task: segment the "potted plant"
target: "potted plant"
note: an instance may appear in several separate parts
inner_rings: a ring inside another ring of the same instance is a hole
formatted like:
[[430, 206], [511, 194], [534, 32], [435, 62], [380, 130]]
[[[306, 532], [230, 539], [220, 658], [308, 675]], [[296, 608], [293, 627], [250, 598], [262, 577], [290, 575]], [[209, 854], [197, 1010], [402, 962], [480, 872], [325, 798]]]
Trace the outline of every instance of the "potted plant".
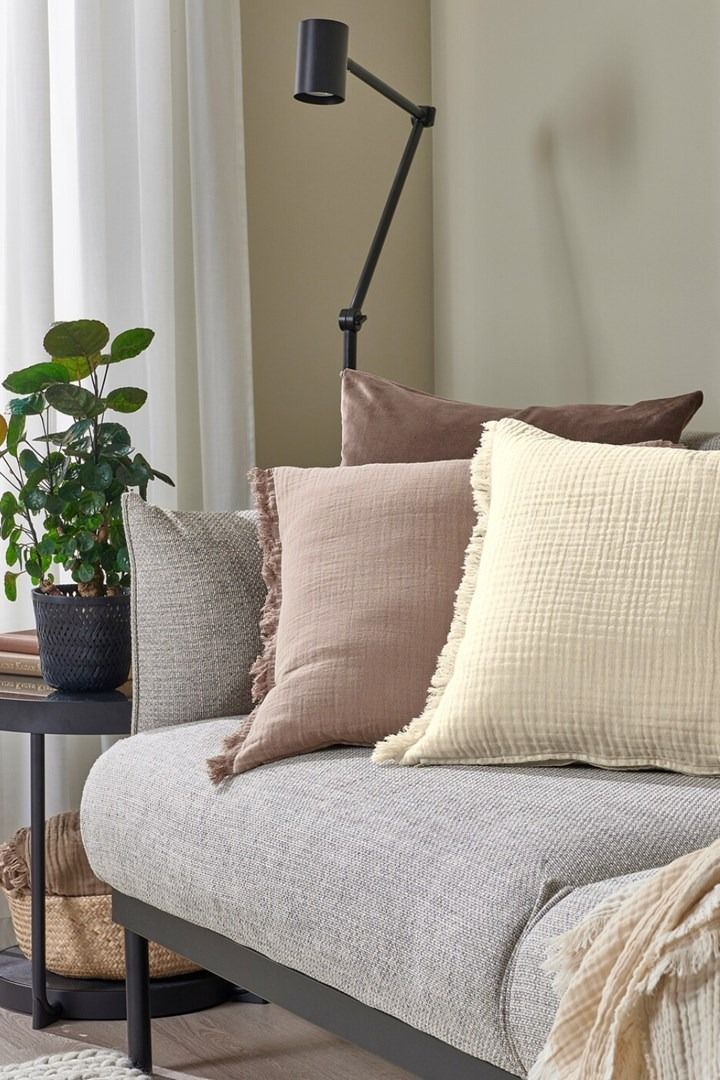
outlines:
[[[153, 330], [138, 327], [119, 334], [108, 347], [109, 329], [97, 319], [53, 324], [43, 342], [50, 359], [11, 373], [2, 385], [16, 396], [9, 402], [9, 420], [0, 414], [0, 476], [8, 488], [0, 498], [0, 536], [6, 543], [5, 596], [15, 601], [19, 576], [27, 573], [34, 586], [33, 595], [43, 676], [50, 685], [65, 690], [107, 690], [126, 681], [130, 665], [129, 560], [121, 514], [121, 495], [134, 488], [144, 498], [152, 478], [172, 485], [172, 479], [152, 468], [143, 455], [135, 451], [127, 428], [107, 415], [137, 412], [146, 401], [147, 392], [131, 385], [104, 392], [110, 367], [143, 352], [153, 340]], [[70, 573], [72, 584], [57, 584], [51, 568], [58, 563]], [[68, 418], [67, 425], [52, 423], [56, 413]]]

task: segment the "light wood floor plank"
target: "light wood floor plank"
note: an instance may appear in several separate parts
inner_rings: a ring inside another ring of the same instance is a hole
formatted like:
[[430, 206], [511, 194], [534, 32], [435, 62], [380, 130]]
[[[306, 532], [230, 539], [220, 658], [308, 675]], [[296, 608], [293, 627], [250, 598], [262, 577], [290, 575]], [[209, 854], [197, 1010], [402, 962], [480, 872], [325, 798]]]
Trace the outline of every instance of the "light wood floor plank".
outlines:
[[[159, 1076], [189, 1080], [412, 1080], [411, 1074], [388, 1064], [273, 1005], [227, 1004], [206, 1012], [156, 1020], [153, 1025], [154, 1054]], [[0, 1010], [0, 1065], [26, 1060], [48, 1053], [59, 1053], [69, 1049], [68, 1038], [88, 1045], [125, 1049], [125, 1024], [120, 1022], [82, 1021], [60, 1023], [42, 1032], [32, 1032], [29, 1018]]]

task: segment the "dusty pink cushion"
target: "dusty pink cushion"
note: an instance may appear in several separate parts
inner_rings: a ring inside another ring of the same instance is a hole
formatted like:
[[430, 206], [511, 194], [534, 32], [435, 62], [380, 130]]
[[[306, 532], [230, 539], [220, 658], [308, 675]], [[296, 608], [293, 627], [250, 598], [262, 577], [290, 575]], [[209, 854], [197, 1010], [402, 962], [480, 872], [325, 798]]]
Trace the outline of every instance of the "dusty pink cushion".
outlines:
[[269, 595], [263, 618], [265, 653], [256, 666], [255, 695], [264, 697], [250, 719], [227, 742], [224, 753], [209, 763], [215, 781], [280, 758], [338, 744], [370, 745], [394, 731], [422, 710], [427, 686], [447, 634], [473, 516], [468, 460], [407, 464], [379, 464], [355, 468], [255, 470], [255, 483]]
[[703, 396], [700, 391], [674, 397], [642, 401], [632, 405], [581, 404], [509, 408], [456, 402], [419, 391], [366, 372], [345, 370], [342, 381], [342, 464], [358, 465], [374, 462], [411, 462], [471, 458], [481, 438], [483, 426], [487, 421], [513, 417], [546, 431], [572, 440], [620, 444], [659, 440], [677, 443], [684, 428], [702, 404]]

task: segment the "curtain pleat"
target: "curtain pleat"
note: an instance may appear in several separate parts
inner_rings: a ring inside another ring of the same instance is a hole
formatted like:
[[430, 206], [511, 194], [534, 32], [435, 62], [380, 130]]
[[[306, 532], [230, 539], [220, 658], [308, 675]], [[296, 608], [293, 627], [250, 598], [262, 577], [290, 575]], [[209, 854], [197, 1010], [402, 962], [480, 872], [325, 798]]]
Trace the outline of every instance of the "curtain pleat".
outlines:
[[[157, 335], [149, 353], [112, 368], [107, 386], [137, 384], [149, 389], [148, 405], [138, 413], [125, 418], [136, 444], [154, 465], [176, 478], [176, 490], [154, 484], [150, 500], [187, 509], [229, 509], [248, 505], [246, 474], [254, 455], [249, 283], [244, 172], [240, 14], [236, 0], [5, 0], [0, 5], [0, 371], [4, 373], [42, 358], [42, 336], [51, 321], [93, 316], [107, 322], [113, 334], [134, 325], [152, 326]], [[77, 806], [87, 770], [103, 746], [101, 739], [48, 739], [48, 813]], [[0, 842], [29, 820], [28, 748], [23, 737], [0, 734]], [[15, 605], [0, 600], [0, 631], [33, 625], [28, 587]], [[10, 930], [0, 910], [0, 946], [7, 942]]]

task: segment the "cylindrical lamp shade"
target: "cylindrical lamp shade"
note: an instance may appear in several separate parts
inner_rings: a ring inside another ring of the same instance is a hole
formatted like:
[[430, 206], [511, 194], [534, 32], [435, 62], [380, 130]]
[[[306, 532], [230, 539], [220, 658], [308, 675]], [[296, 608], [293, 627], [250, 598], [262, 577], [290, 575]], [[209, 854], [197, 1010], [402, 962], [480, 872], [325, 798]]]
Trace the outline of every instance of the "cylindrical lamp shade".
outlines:
[[321, 19], [304, 19], [299, 24], [295, 90], [294, 97], [299, 101], [316, 104], [338, 104], [345, 100], [349, 32], [347, 24], [335, 20]]

